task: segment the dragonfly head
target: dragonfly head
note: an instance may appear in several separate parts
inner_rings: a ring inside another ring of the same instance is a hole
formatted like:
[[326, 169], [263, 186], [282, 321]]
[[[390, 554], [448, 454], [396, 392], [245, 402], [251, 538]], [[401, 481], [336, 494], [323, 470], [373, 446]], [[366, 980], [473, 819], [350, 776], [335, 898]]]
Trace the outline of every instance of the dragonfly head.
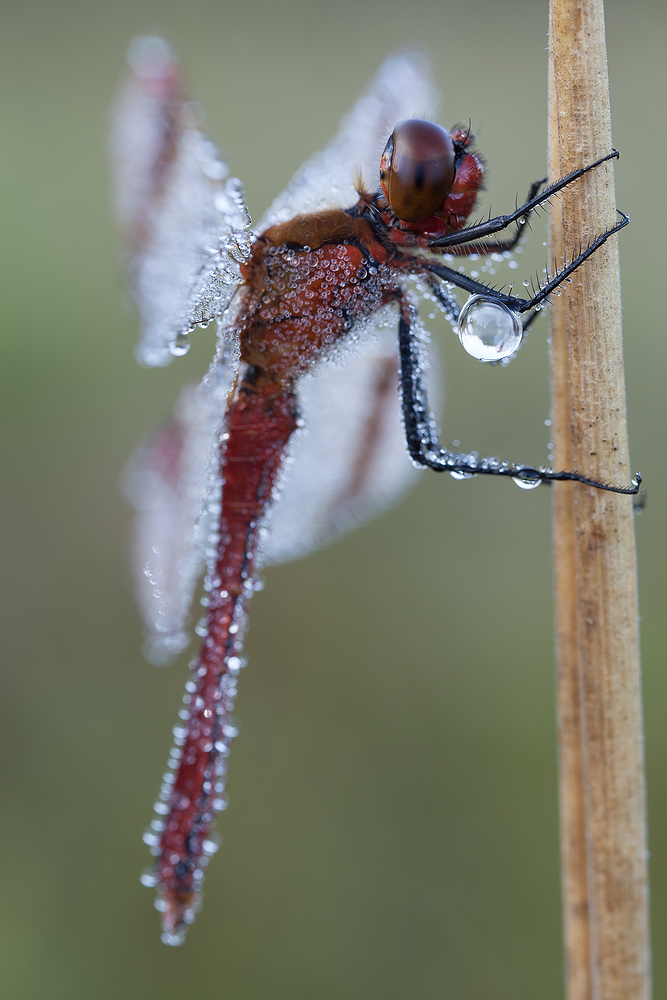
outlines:
[[456, 148], [450, 132], [433, 122], [420, 119], [409, 119], [401, 122], [396, 126], [385, 147], [380, 164], [380, 179], [383, 192], [393, 212], [399, 220], [409, 223], [419, 222], [431, 216], [441, 208], [452, 186], [456, 170]]

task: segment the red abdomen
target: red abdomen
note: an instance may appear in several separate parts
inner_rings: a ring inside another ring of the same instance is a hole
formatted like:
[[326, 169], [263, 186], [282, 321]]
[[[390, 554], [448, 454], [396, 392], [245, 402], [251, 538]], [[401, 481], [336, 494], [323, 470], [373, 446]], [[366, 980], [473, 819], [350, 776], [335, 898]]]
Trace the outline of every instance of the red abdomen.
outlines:
[[172, 774], [165, 777], [166, 788], [156, 811], [166, 817], [153, 823], [156, 863], [154, 881], [159, 884], [158, 908], [162, 910], [162, 921], [167, 943], [178, 943], [194, 915], [205, 864], [216, 845], [208, 839], [216, 813], [225, 807], [226, 759], [235, 731], [230, 718], [236, 691], [236, 679], [240, 666], [247, 601], [253, 592], [253, 571], [259, 525], [272, 494], [287, 442], [296, 425], [292, 392], [271, 381], [243, 382], [229, 414], [228, 432], [220, 447], [224, 483], [221, 504], [217, 561], [207, 585], [209, 590], [206, 633], [199, 656], [192, 665], [193, 675], [186, 689], [183, 726], [175, 729], [176, 745], [171, 754]]

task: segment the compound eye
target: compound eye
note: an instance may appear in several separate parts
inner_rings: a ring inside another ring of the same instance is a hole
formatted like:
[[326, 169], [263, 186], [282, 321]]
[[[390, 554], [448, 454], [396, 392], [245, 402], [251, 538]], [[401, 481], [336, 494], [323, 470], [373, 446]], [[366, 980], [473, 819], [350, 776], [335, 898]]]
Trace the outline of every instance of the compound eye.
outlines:
[[382, 156], [380, 167], [380, 178], [383, 191], [394, 214], [404, 222], [419, 222], [434, 214], [442, 205], [451, 187], [455, 172], [455, 151], [450, 133], [435, 123], [419, 119], [410, 119], [398, 124], [388, 141]]

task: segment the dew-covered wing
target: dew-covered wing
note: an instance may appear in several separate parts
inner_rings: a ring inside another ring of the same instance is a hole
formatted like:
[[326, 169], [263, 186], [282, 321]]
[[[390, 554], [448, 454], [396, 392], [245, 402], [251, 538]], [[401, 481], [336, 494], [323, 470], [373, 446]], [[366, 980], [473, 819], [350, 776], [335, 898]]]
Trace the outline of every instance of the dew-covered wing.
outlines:
[[369, 88], [343, 120], [336, 136], [328, 146], [303, 164], [280, 195], [276, 198], [258, 227], [259, 232], [297, 216], [335, 207], [349, 207], [357, 201], [356, 181], [359, 176], [371, 191], [379, 186], [379, 161], [386, 142], [396, 124], [403, 119], [418, 116], [430, 117], [436, 112], [438, 97], [431, 80], [427, 59], [418, 53], [397, 53], [385, 61]]
[[267, 516], [261, 560], [269, 565], [301, 557], [395, 503], [418, 475], [407, 454], [399, 403], [395, 311], [388, 306], [331, 362], [324, 363], [299, 380], [298, 395], [302, 426], [295, 432], [279, 486], [279, 493]]
[[208, 373], [198, 386], [189, 386], [182, 392], [173, 417], [133, 458], [127, 475], [126, 492], [136, 511], [133, 566], [137, 599], [147, 635], [145, 651], [148, 659], [159, 664], [168, 663], [189, 641], [187, 626], [194, 591], [210, 550], [214, 552], [220, 500], [219, 450], [230, 395], [233, 391], [238, 370], [238, 340], [230, 330], [222, 330], [218, 353]]
[[115, 208], [124, 243], [130, 286], [140, 319], [143, 334], [137, 353], [142, 364], [163, 365], [187, 348], [187, 334], [198, 324], [204, 325], [224, 311], [241, 277], [238, 265], [249, 256], [249, 218], [239, 180], [231, 178], [213, 143], [197, 128], [201, 114], [200, 106], [186, 100], [179, 68], [169, 46], [159, 38], [142, 38], [134, 41], [127, 56], [131, 73], [121, 89], [113, 110], [110, 149], [113, 167]]

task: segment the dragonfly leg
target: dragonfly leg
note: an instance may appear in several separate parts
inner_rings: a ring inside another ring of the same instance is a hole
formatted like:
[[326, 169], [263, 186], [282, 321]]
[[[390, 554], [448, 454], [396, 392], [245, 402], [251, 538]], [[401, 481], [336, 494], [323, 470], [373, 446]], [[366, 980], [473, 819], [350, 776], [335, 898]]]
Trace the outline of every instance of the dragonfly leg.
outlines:
[[448, 471], [454, 478], [463, 479], [479, 475], [491, 475], [512, 478], [525, 487], [558, 481], [576, 481], [600, 489], [618, 493], [636, 495], [640, 490], [641, 476], [638, 472], [629, 486], [614, 486], [585, 476], [576, 471], [555, 471], [549, 468], [502, 462], [494, 458], [480, 458], [474, 453], [453, 453], [441, 445], [434, 416], [428, 405], [419, 342], [414, 333], [416, 315], [415, 310], [404, 293], [396, 291], [399, 304], [399, 351], [402, 410], [408, 451], [415, 465], [439, 472]]
[[564, 262], [563, 266], [556, 271], [554, 275], [544, 281], [531, 299], [525, 301], [519, 312], [529, 311], [544, 302], [548, 297], [562, 282], [567, 280], [572, 273], [613, 235], [630, 223], [629, 216], [617, 209], [620, 219], [618, 223], [598, 236], [568, 262]]
[[472, 294], [479, 294], [489, 297], [506, 306], [513, 311], [520, 314], [533, 310], [544, 302], [554, 290], [565, 281], [572, 273], [613, 235], [629, 223], [629, 217], [617, 209], [621, 218], [618, 223], [598, 236], [574, 257], [538, 286], [533, 296], [527, 299], [509, 294], [470, 277], [439, 262], [424, 258], [406, 257], [400, 261], [392, 262], [395, 266], [402, 266], [407, 270], [414, 270], [417, 261], [419, 269], [457, 286]]
[[[458, 256], [469, 256], [474, 254], [487, 255], [497, 253], [501, 254], [511, 252], [520, 241], [529, 222], [530, 214], [534, 209], [527, 208], [518, 218], [514, 234], [507, 239], [490, 243], [485, 241], [481, 244], [473, 243], [464, 243], [460, 245], [451, 246], [448, 252]], [[532, 202], [539, 190], [547, 182], [546, 177], [532, 183], [523, 207]], [[520, 211], [517, 204], [516, 211]]]
[[491, 218], [453, 233], [430, 240], [428, 246], [434, 249], [444, 249], [483, 239], [503, 230], [515, 222], [519, 222], [536, 208], [548, 202], [555, 194], [587, 173], [608, 160], [617, 159], [620, 155], [616, 149], [583, 168], [579, 168], [545, 188], [541, 193], [536, 193], [520, 206], [516, 207], [512, 213]]

